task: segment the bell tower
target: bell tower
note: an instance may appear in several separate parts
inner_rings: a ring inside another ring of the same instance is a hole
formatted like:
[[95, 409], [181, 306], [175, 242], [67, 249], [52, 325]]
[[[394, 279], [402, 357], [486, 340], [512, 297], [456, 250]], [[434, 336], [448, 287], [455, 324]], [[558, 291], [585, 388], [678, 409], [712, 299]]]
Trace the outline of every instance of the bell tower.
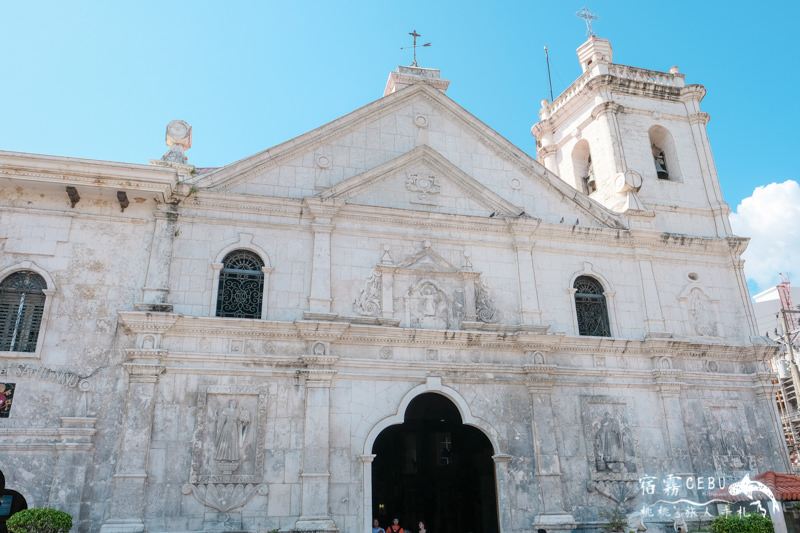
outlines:
[[706, 92], [701, 85], [685, 85], [685, 76], [674, 66], [667, 73], [613, 63], [612, 43], [593, 34], [576, 50], [583, 74], [552, 102], [543, 99], [538, 122], [531, 129], [537, 140], [538, 161], [571, 186], [612, 210], [627, 215], [632, 228], [640, 228], [680, 234], [724, 237], [732, 234], [728, 218], [730, 209], [722, 198], [717, 174], [706, 131], [709, 115], [700, 110], [700, 103]]

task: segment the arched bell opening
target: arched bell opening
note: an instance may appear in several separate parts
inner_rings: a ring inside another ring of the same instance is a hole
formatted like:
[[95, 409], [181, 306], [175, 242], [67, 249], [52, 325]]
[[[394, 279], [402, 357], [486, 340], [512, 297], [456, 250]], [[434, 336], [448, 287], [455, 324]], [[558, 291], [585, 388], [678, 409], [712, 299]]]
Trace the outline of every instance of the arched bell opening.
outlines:
[[499, 532], [496, 483], [493, 445], [484, 433], [473, 427], [464, 424], [456, 406], [445, 396], [435, 393], [423, 393], [408, 403], [403, 423], [385, 428], [375, 440], [372, 451], [375, 456], [372, 466], [372, 516], [378, 519], [381, 527], [388, 528], [394, 518], [398, 518], [400, 526], [407, 530], [416, 531], [419, 520], [425, 522], [426, 528], [439, 533], [478, 531], [492, 533]]

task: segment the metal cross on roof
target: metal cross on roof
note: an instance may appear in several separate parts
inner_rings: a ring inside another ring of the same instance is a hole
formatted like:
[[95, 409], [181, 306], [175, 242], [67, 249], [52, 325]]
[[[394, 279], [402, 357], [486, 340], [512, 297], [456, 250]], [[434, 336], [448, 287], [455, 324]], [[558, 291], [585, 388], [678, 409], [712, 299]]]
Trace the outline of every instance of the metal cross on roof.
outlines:
[[[409, 33], [413, 38], [413, 45], [410, 47], [401, 47], [401, 51], [409, 48], [413, 48], [413, 62], [410, 66], [418, 67], [416, 56], [416, 50], [418, 46], [416, 41], [418, 37], [422, 36], [415, 31], [417, 30], [413, 30], [413, 32]], [[431, 46], [431, 42], [419, 45], [421, 47], [427, 47]]]
[[593, 20], [599, 20], [598, 15], [591, 13], [587, 7], [584, 7], [576, 13], [576, 16], [585, 20], [587, 27], [587, 37], [592, 37], [596, 36], [592, 29], [591, 22]]

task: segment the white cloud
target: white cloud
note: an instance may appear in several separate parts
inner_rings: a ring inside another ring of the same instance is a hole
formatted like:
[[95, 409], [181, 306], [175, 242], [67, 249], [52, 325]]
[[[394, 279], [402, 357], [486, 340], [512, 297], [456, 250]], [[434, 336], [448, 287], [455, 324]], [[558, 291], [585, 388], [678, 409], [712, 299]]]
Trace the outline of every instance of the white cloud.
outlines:
[[800, 185], [791, 179], [782, 183], [774, 183], [756, 188], [751, 196], [744, 199], [731, 216], [731, 224], [735, 234], [752, 238], [749, 245], [743, 256], [746, 262], [744, 267], [746, 276], [762, 290], [779, 283], [778, 275], [780, 272], [799, 275], [796, 282], [800, 282]]

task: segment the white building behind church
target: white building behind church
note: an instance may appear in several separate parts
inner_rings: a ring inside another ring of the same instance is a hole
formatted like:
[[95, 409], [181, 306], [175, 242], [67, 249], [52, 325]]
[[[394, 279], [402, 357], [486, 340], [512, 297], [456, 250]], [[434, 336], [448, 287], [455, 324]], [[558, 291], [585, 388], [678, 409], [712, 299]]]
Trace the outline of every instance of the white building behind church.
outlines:
[[649, 529], [671, 528], [676, 504], [667, 516], [654, 512], [658, 499], [706, 501], [708, 492], [728, 481], [767, 470], [789, 471], [768, 363], [776, 348], [759, 336], [740, 260], [748, 240], [732, 234], [700, 107], [705, 88], [687, 83], [676, 68], [661, 72], [614, 64], [610, 42], [593, 36], [577, 50], [584, 72], [559, 98], [544, 103], [536, 125], [538, 163], [445, 95], [448, 83], [433, 69], [400, 66], [390, 77], [383, 97], [316, 130], [218, 169], [197, 169], [181, 160], [192, 139], [188, 124], [171, 122], [166, 157], [147, 166], [0, 151], [0, 381], [6, 386], [0, 421], [0, 473], [12, 508], [51, 507], [71, 512], [78, 531], [113, 533], [226, 530], [367, 532], [375, 516], [384, 528], [396, 516], [407, 529], [424, 519], [432, 531], [518, 532], [598, 529], [611, 509], [643, 510]]

